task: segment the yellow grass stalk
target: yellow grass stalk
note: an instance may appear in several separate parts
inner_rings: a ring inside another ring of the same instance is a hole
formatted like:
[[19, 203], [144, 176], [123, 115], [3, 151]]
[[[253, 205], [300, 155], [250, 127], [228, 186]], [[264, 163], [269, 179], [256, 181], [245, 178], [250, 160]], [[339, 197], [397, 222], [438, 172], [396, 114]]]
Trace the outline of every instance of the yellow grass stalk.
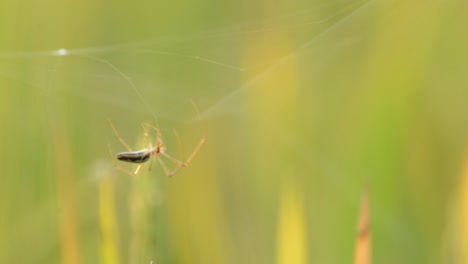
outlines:
[[468, 154], [465, 160], [462, 176], [461, 195], [461, 207], [462, 219], [461, 224], [462, 228], [461, 233], [462, 237], [461, 238], [461, 258], [460, 263], [468, 263]]
[[306, 239], [304, 219], [304, 201], [302, 192], [295, 188], [291, 188], [290, 184], [285, 184], [281, 193], [279, 214], [277, 246], [277, 264], [297, 264], [306, 263]]
[[113, 180], [111, 177], [103, 177], [99, 184], [99, 209], [101, 242], [101, 264], [119, 264], [118, 243], [118, 230], [116, 221], [115, 216], [115, 196]]
[[58, 198], [60, 212], [59, 219], [61, 231], [62, 263], [71, 264], [80, 263], [79, 258], [78, 241], [76, 217], [76, 209], [75, 192], [73, 184], [73, 178], [71, 164], [72, 164], [70, 152], [70, 149], [62, 131], [58, 131], [55, 135], [56, 140], [55, 145], [56, 174], [58, 185], [59, 200]]
[[356, 242], [355, 254], [355, 258], [354, 263], [357, 264], [371, 264], [371, 234], [370, 230], [369, 207], [369, 195], [366, 189], [362, 194], [361, 202], [361, 206], [359, 218]]

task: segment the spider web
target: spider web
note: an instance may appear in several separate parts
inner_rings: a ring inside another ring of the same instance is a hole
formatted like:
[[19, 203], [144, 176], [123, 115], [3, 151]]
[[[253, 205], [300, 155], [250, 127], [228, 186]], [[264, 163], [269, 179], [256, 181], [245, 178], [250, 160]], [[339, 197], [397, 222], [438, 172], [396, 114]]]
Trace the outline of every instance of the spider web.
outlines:
[[[268, 77], [274, 69], [281, 67], [282, 63], [293, 57], [299, 57], [314, 49], [313, 44], [361, 7], [366, 1], [339, 2], [329, 1], [310, 7], [275, 16], [210, 30], [149, 40], [83, 48], [60, 47], [56, 49], [37, 51], [0, 51], [0, 59], [4, 66], [0, 73], [2, 77], [41, 90], [48, 104], [52, 97], [57, 97], [59, 101], [61, 92], [75, 97], [82, 102], [84, 108], [90, 105], [101, 105], [109, 108], [114, 107], [120, 108], [130, 115], [145, 114], [154, 118], [179, 119], [177, 109], [193, 100], [203, 107], [201, 111], [203, 119], [242, 111], [238, 101], [243, 91], [258, 79]], [[278, 54], [269, 58], [252, 68], [246, 68], [239, 59], [241, 55], [240, 47], [246, 38], [266, 34], [271, 32], [287, 33], [296, 40], [296, 48], [286, 54]], [[38, 61], [45, 66], [39, 71], [40, 77], [31, 77], [19, 71], [9, 70], [5, 65], [14, 64], [21, 68]], [[70, 79], [67, 84], [56, 83], [62, 77]], [[252, 77], [245, 82], [240, 76], [246, 74]], [[109, 111], [103, 111], [106, 116]]]
[[[99, 144], [108, 141], [111, 134], [106, 119], [112, 120], [122, 137], [128, 139], [130, 146], [135, 140], [135, 135], [141, 133], [140, 124], [147, 121], [155, 123], [166, 134], [172, 135], [171, 128], [183, 124], [190, 124], [198, 131], [199, 121], [206, 123], [214, 119], [237, 118], [244, 116], [243, 97], [246, 90], [255, 89], [255, 84], [272, 77], [282, 70], [283, 65], [295, 58], [303, 62], [305, 67], [311, 66], [315, 75], [321, 71], [307, 61], [321, 54], [331, 57], [356, 44], [356, 39], [352, 36], [340, 35], [343, 25], [357, 23], [361, 20], [355, 15], [367, 7], [369, 1], [324, 1], [278, 13], [266, 15], [260, 19], [252, 19], [217, 28], [153, 38], [138, 37], [144, 40], [75, 48], [63, 46], [57, 46], [50, 49], [38, 50], [34, 46], [27, 50], [4, 50], [0, 52], [0, 77], [12, 82], [18, 86], [33, 91], [35, 96], [43, 97], [44, 106], [46, 134], [54, 135], [53, 129], [62, 123], [68, 123], [76, 133], [85, 127], [107, 132], [107, 136]], [[292, 48], [280, 53], [268, 55], [254, 64], [246, 65], [242, 60], [243, 47], [249, 44], [249, 38], [258, 38], [265, 42], [274, 42], [277, 35], [284, 35], [293, 40]], [[98, 159], [109, 159], [104, 147]], [[192, 100], [200, 110], [200, 119], [191, 105]], [[278, 146], [289, 145], [279, 137]], [[201, 135], [195, 134], [190, 142], [196, 142]], [[172, 147], [178, 144], [174, 140], [167, 140]], [[334, 182], [341, 186], [347, 183]], [[113, 143], [118, 144], [115, 139], [110, 139]]]
[[[132, 41], [109, 45], [92, 45], [82, 48], [58, 46], [38, 51], [33, 47], [28, 51], [0, 51], [0, 75], [22, 87], [32, 88], [30, 95], [43, 97], [46, 128], [53, 138], [55, 128], [60, 127], [62, 122], [69, 124], [75, 134], [84, 133], [89, 130], [108, 131], [92, 137], [103, 147], [112, 133], [105, 119], [110, 118], [122, 136], [131, 146], [140, 130], [140, 124], [145, 121], [154, 122], [167, 136], [172, 134], [171, 128], [182, 125], [191, 125], [189, 142], [196, 142], [200, 138], [199, 125], [214, 122], [229, 122], [247, 117], [244, 95], [257, 87], [258, 83], [274, 79], [292, 59], [299, 61], [306, 76], [302, 81], [301, 88], [307, 91], [322, 74], [330, 74], [330, 68], [340, 67], [344, 55], [349, 56], [353, 51], [362, 52], [361, 39], [366, 37], [369, 32], [349, 30], [364, 25], [371, 18], [367, 13], [375, 2], [361, 1], [325, 1], [325, 2], [264, 17], [207, 30], [178, 33], [173, 36], [156, 37], [138, 36], [142, 41]], [[345, 202], [356, 206], [353, 198], [360, 187], [357, 182], [346, 178], [346, 173], [332, 164], [333, 162], [294, 145], [302, 138], [295, 137], [293, 128], [280, 127], [281, 133], [274, 134], [277, 140], [277, 148], [293, 152], [298, 152], [302, 162], [308, 164], [321, 163], [328, 182]], [[243, 57], [244, 49], [252, 38], [265, 43], [274, 43], [278, 35], [291, 38], [292, 48], [276, 53], [268, 54], [254, 64], [245, 63]], [[381, 210], [378, 214], [395, 236], [404, 237], [407, 230]], [[318, 121], [321, 117], [315, 113], [322, 106], [320, 100], [310, 96], [311, 105], [317, 105], [301, 113], [301, 118]], [[93, 153], [89, 159], [109, 159], [107, 150], [104, 146], [101, 152]], [[193, 100], [200, 110], [200, 120], [190, 105]], [[165, 142], [175, 147], [177, 142], [165, 138]], [[326, 96], [334, 96], [334, 91], [330, 91]], [[190, 145], [183, 150], [190, 153]], [[311, 168], [305, 164], [306, 172]], [[326, 125], [328, 120], [320, 120]], [[267, 97], [268, 91], [262, 93]]]
[[[168, 123], [161, 127], [165, 134], [172, 134], [172, 128], [184, 123], [209, 122], [212, 118], [239, 117], [244, 114], [243, 93], [260, 81], [271, 78], [285, 63], [296, 57], [304, 61], [317, 53], [330, 54], [330, 49], [323, 46], [333, 42], [334, 47], [352, 45], [353, 38], [337, 36], [334, 32], [342, 24], [353, 20], [353, 15], [364, 7], [367, 1], [329, 1], [312, 4], [307, 7], [218, 28], [147, 40], [81, 48], [59, 47], [54, 49], [35, 51], [0, 51], [0, 76], [23, 86], [35, 89], [44, 100], [46, 125], [49, 129], [62, 122], [79, 121], [75, 127], [83, 127], [83, 116], [89, 116], [89, 120], [104, 130], [107, 117], [114, 121], [125, 138], [133, 138], [142, 122], [152, 122], [159, 127], [160, 121]], [[293, 48], [278, 54], [270, 54], [252, 64], [246, 65], [242, 60], [243, 47], [247, 46], [249, 38], [261, 38], [264, 42], [275, 41], [274, 35], [286, 35], [293, 39]], [[31, 65], [44, 65], [35, 69], [33, 74], [26, 74], [22, 71]], [[200, 116], [196, 115], [191, 106], [193, 100], [200, 110]], [[79, 112], [66, 109], [70, 101]], [[173, 145], [177, 143], [168, 141]]]

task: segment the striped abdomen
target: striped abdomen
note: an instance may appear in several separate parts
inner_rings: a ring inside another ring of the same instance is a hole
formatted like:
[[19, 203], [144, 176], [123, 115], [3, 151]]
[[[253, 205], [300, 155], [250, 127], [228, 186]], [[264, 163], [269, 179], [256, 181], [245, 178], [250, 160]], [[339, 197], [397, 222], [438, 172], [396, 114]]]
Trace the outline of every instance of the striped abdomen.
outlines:
[[123, 161], [134, 163], [143, 163], [149, 160], [151, 156], [152, 152], [150, 150], [144, 149], [144, 150], [133, 152], [122, 152], [117, 154], [117, 159]]

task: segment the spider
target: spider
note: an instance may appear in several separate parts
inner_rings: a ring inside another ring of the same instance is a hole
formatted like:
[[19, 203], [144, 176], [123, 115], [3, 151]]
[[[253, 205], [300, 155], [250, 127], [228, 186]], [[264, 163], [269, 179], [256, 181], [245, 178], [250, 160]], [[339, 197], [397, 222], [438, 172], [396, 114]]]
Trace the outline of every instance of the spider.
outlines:
[[[182, 168], [189, 166], [192, 160], [204, 144], [206, 138], [204, 133], [198, 144], [186, 160], [182, 161], [173, 157], [166, 152], [166, 148], [162, 139], [162, 133], [158, 128], [148, 123], [143, 123], [142, 126], [144, 130], [144, 143], [150, 147], [137, 151], [133, 151], [125, 141], [121, 137], [112, 123], [109, 118], [110, 125], [115, 135], [118, 139], [128, 150], [127, 152], [121, 152], [116, 155], [118, 160], [138, 164], [135, 170], [131, 171], [119, 166], [114, 160], [112, 150], [110, 144], [108, 146], [114, 167], [132, 176], [136, 176], [140, 170], [143, 163], [150, 161], [149, 167], [149, 171], [151, 171], [153, 162], [153, 158], [157, 159], [167, 176], [171, 176], [178, 172]], [[150, 128], [157, 132], [156, 145], [153, 147], [149, 134]], [[175, 169], [170, 170], [161, 157], [162, 155], [177, 165]], [[199, 112], [195, 105], [194, 106], [200, 119]]]

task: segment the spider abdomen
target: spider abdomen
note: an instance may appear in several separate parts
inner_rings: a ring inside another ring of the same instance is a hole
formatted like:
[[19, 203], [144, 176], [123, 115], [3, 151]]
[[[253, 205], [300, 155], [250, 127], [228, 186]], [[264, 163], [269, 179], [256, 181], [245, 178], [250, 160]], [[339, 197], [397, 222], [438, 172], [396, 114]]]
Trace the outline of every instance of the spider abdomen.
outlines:
[[149, 160], [151, 156], [152, 152], [149, 150], [145, 149], [143, 150], [142, 150], [134, 152], [122, 152], [117, 154], [117, 159], [123, 161], [134, 163], [143, 163]]

